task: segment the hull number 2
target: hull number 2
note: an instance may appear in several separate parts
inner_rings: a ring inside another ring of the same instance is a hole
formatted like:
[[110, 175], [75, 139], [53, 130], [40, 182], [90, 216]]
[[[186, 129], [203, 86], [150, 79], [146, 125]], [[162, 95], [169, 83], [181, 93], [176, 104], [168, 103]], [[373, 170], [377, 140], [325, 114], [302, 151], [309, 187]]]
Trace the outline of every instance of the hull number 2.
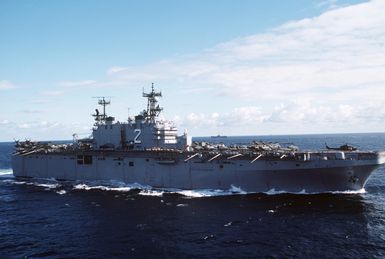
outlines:
[[136, 133], [136, 135], [134, 139], [134, 143], [136, 144], [140, 144], [141, 143], [141, 139], [140, 141], [139, 137], [141, 134], [141, 129], [136, 129], [135, 128], [134, 133]]

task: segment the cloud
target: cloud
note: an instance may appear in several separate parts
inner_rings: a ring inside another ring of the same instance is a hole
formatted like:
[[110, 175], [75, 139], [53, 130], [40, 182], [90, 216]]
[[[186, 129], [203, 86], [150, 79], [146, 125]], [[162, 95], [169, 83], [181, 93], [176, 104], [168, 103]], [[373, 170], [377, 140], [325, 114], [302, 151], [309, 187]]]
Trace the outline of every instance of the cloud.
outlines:
[[282, 104], [274, 109], [276, 110], [271, 113], [266, 121], [277, 123], [316, 123], [325, 124], [347, 122], [353, 119], [355, 109], [349, 105], [341, 104], [336, 107], [332, 107], [312, 105], [310, 102], [300, 102], [290, 102], [286, 104]]
[[43, 104], [47, 104], [52, 103], [52, 100], [44, 99], [33, 99], [35, 100], [31, 100], [30, 103], [33, 104], [39, 104], [37, 105]]
[[[332, 98], [343, 91], [345, 95], [345, 100], [350, 100], [362, 94], [362, 87], [370, 87], [385, 99], [385, 91], [381, 91], [385, 80], [385, 17], [382, 13], [385, 7], [385, 1], [378, 0], [365, 3], [330, 10], [317, 17], [289, 22], [267, 32], [237, 39], [223, 43], [197, 54], [152, 63], [138, 67], [112, 67], [107, 71], [110, 78], [125, 82], [140, 81], [172, 82], [176, 85], [182, 85], [182, 88], [194, 85], [199, 89], [206, 87], [228, 96], [234, 96], [240, 99], [263, 99], [279, 100], [304, 96], [308, 98]], [[364, 94], [367, 98], [373, 96], [373, 90]]]
[[27, 122], [19, 123], [16, 124], [19, 129], [31, 129], [46, 130], [50, 128], [54, 128], [60, 125], [60, 124], [56, 122], [40, 121], [31, 121]]
[[182, 126], [201, 127], [226, 127], [235, 125], [239, 126], [243, 126], [254, 125], [262, 122], [268, 119], [268, 115], [262, 111], [259, 107], [250, 106], [248, 107], [241, 107], [235, 108], [229, 112], [220, 113], [214, 112], [210, 114], [198, 113], [189, 113], [184, 119], [180, 119]]
[[66, 92], [58, 90], [57, 90], [54, 90], [50, 91], [45, 91], [41, 92], [42, 95], [47, 96], [59, 96], [64, 94]]
[[127, 68], [123, 67], [115, 66], [110, 68], [109, 68], [107, 72], [107, 75], [112, 75], [125, 71], [127, 71]]
[[[210, 77], [211, 82], [224, 86], [225, 91], [230, 94], [234, 85], [239, 89], [238, 94], [242, 97], [246, 97], [253, 90], [258, 90], [260, 96], [268, 98], [308, 95], [315, 97], [322, 95], [331, 96], [337, 91], [345, 90], [347, 99], [360, 87], [372, 86], [378, 82], [385, 82], [385, 74], [381, 72], [385, 66], [385, 18], [381, 13], [385, 2], [373, 1], [373, 2], [342, 8], [327, 12], [318, 17], [288, 23], [270, 32], [233, 41], [217, 47], [212, 54], [215, 58], [220, 59], [229, 64]], [[323, 93], [317, 89], [329, 89]], [[385, 91], [381, 96], [385, 97]]]
[[329, 6], [327, 11], [316, 17], [289, 22], [265, 32], [228, 41], [193, 55], [186, 55], [138, 66], [124, 67], [113, 67], [108, 70], [108, 75], [111, 80], [124, 84], [151, 81], [166, 85], [172, 85], [173, 89], [185, 93], [215, 97], [221, 96], [229, 98], [242, 109], [242, 102], [263, 102], [258, 111], [243, 111], [237, 114], [235, 110], [219, 113], [217, 117], [213, 116], [215, 111], [209, 110], [207, 114], [197, 113], [190, 113], [184, 121], [185, 124], [196, 125], [203, 124], [217, 127], [228, 122], [237, 122], [232, 115], [245, 116], [241, 121], [247, 121], [247, 114], [253, 112], [253, 118], [257, 118], [257, 122], [269, 123], [287, 122], [310, 123], [317, 120], [334, 125], [351, 120], [363, 119], [363, 111], [371, 109], [370, 102], [380, 103], [385, 101], [385, 17], [382, 12], [385, 8], [385, 1], [377, 0], [348, 6], [338, 7], [338, 1], [329, 0], [320, 3], [320, 7]]
[[186, 128], [203, 135], [207, 135], [219, 132], [222, 134], [238, 135], [251, 134], [249, 135], [268, 134], [290, 134], [309, 133], [309, 131], [314, 133], [361, 132], [376, 132], [383, 131], [384, 128], [382, 123], [385, 119], [385, 101], [373, 103], [368, 106], [358, 106], [354, 107], [346, 104], [340, 104], [333, 107], [315, 104], [309, 101], [301, 101], [297, 100], [276, 106], [273, 110], [259, 107], [240, 107], [227, 112], [201, 113], [191, 113], [182, 118], [178, 117], [177, 121], [181, 128]]
[[333, 9], [338, 7], [338, 0], [324, 0], [322, 1], [318, 1], [320, 2], [316, 4], [317, 9], [318, 8], [322, 8], [326, 7], [328, 9]]
[[59, 83], [60, 86], [67, 87], [76, 87], [89, 86], [93, 85], [97, 83], [97, 81], [93, 80], [82, 80], [80, 81], [63, 81]]
[[42, 113], [44, 112], [40, 110], [26, 109], [24, 110], [19, 111], [26, 114], [37, 114]]
[[21, 139], [44, 140], [61, 140], [59, 139], [71, 140], [73, 133], [79, 133], [82, 137], [84, 132], [88, 132], [84, 137], [89, 135], [91, 133], [91, 129], [90, 125], [86, 125], [82, 123], [63, 123], [55, 121], [43, 120], [26, 121], [26, 122], [11, 121], [6, 119], [2, 119], [4, 120], [0, 120], [0, 128], [3, 132], [1, 141], [8, 141], [12, 139]]
[[[256, 34], [222, 43], [194, 54], [182, 55], [137, 66], [113, 66], [107, 69], [105, 81], [86, 80], [78, 81], [62, 81], [59, 85], [63, 87], [117, 87], [142, 84], [152, 82], [169, 87], [162, 92], [178, 93], [203, 99], [197, 106], [205, 108], [196, 112], [194, 104], [184, 104], [192, 111], [184, 109], [175, 117], [182, 127], [197, 129], [197, 132], [222, 128], [232, 132], [249, 130], [255, 133], [261, 132], [284, 133], [292, 127], [292, 132], [314, 132], [315, 129], [326, 132], [344, 132], [384, 130], [383, 122], [385, 118], [385, 30], [385, 0], [376, 0], [348, 6], [338, 7], [340, 1], [327, 0], [320, 2], [319, 7], [328, 9], [319, 16], [288, 22], [278, 27]], [[51, 95], [60, 94], [59, 91], [48, 91], [42, 94]], [[0, 81], [0, 89], [7, 85], [6, 81]], [[209, 101], [215, 99], [216, 105], [210, 105]]]
[[16, 85], [15, 85], [9, 81], [5, 80], [1, 80], [0, 83], [0, 90], [7, 90], [16, 88]]

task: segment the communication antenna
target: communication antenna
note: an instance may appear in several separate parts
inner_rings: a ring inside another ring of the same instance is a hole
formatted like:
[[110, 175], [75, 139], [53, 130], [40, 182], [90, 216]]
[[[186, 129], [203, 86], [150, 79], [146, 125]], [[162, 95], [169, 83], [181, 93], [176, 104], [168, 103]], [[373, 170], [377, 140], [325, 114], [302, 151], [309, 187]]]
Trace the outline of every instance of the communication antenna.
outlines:
[[101, 115], [98, 109], [95, 109], [95, 114], [93, 114], [91, 115], [95, 117], [95, 121], [97, 122], [101, 122], [105, 121], [107, 117], [106, 110], [106, 106], [111, 104], [111, 103], [110, 99], [106, 100], [106, 98], [110, 98], [112, 97], [99, 96], [97, 97], [92, 97], [98, 99], [98, 104], [102, 106], [103, 106], [103, 112]]
[[128, 106], [127, 111], [127, 117], [128, 115], [127, 119], [128, 117], [128, 121], [129, 123], [132, 119], [130, 117], [130, 109]]
[[155, 123], [155, 119], [160, 113], [163, 109], [158, 104], [157, 96], [158, 97], [162, 97], [162, 93], [160, 92], [156, 92], [154, 88], [154, 83], [152, 83], [152, 89], [150, 93], [145, 93], [143, 89], [143, 97], [147, 98], [147, 109], [144, 114], [145, 118], [150, 121]]

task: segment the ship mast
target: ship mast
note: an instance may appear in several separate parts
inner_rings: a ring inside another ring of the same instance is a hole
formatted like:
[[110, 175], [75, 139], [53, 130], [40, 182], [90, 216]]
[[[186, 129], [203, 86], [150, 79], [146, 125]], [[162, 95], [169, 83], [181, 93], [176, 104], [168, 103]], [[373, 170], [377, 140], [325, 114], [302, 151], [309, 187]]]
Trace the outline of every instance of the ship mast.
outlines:
[[144, 115], [145, 119], [149, 121], [154, 123], [155, 122], [155, 118], [160, 114], [160, 112], [164, 109], [160, 107], [158, 103], [157, 97], [162, 97], [162, 93], [160, 92], [155, 92], [154, 87], [154, 83], [152, 83], [152, 91], [149, 93], [144, 93], [143, 91], [143, 97], [146, 97], [147, 99], [147, 109], [144, 113]]
[[94, 98], [98, 98], [98, 104], [102, 106], [103, 106], [103, 112], [101, 115], [98, 109], [95, 109], [95, 114], [92, 114], [95, 118], [96, 123], [105, 122], [107, 117], [106, 110], [106, 106], [111, 104], [110, 100], [106, 100], [105, 97], [96, 97]]

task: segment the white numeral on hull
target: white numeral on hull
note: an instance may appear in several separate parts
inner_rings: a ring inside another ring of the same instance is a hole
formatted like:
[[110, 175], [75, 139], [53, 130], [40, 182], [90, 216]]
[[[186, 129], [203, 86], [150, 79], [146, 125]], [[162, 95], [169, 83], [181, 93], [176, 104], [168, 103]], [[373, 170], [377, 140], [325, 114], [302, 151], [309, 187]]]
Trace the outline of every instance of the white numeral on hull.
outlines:
[[134, 143], [136, 144], [140, 144], [141, 142], [142, 141], [138, 139], [141, 134], [141, 129], [135, 129], [134, 132], [137, 133], [134, 139]]

